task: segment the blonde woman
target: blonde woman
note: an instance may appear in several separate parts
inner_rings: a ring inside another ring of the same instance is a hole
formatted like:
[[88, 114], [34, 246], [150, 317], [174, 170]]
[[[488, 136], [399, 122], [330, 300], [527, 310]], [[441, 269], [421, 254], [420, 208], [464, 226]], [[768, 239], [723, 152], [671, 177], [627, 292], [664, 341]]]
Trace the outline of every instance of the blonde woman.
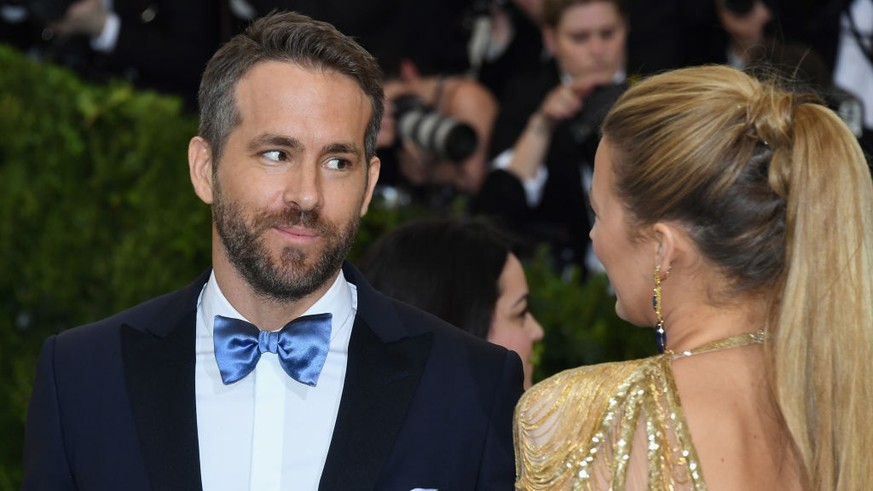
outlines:
[[675, 70], [641, 81], [623, 96], [607, 117], [596, 159], [591, 196], [597, 219], [590, 236], [615, 288], [617, 313], [635, 325], [654, 326], [664, 354], [646, 359], [570, 369], [536, 385], [525, 394], [516, 411], [517, 489], [740, 489], [855, 490], [873, 487], [869, 450], [873, 445], [873, 247], [873, 188], [864, 157], [854, 137], [837, 116], [812, 97], [786, 91], [730, 68], [713, 66]]

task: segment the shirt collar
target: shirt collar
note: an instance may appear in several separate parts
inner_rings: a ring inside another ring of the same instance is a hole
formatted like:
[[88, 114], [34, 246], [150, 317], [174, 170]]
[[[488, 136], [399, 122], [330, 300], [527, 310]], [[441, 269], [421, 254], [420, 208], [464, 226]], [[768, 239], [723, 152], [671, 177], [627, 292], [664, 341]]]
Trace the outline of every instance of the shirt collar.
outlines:
[[[334, 320], [346, 319], [355, 308], [355, 304], [351, 289], [353, 285], [347, 282], [341, 271], [326, 293], [315, 302], [303, 315], [326, 313], [332, 313]], [[250, 321], [237, 311], [230, 303], [221, 291], [213, 270], [205, 286], [200, 301], [202, 310], [208, 331], [212, 333], [214, 317], [218, 315]]]

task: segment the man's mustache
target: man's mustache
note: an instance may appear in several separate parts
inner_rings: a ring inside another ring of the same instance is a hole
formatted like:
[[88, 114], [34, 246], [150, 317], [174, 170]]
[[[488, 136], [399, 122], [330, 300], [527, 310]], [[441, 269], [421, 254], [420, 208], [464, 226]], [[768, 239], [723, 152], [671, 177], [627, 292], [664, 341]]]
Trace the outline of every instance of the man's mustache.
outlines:
[[318, 232], [324, 234], [333, 232], [333, 227], [321, 220], [319, 213], [315, 210], [302, 210], [295, 208], [287, 208], [279, 212], [264, 214], [256, 218], [255, 223], [256, 228], [261, 230], [274, 227], [280, 227], [301, 226]]

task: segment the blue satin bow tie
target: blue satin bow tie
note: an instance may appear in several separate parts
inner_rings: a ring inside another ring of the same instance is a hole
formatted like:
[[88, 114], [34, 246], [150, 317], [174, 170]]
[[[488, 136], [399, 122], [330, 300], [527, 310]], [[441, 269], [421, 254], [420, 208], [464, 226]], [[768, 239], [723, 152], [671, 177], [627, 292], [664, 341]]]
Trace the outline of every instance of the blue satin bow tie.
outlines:
[[274, 332], [262, 331], [250, 323], [243, 320], [215, 315], [213, 335], [216, 359], [224, 384], [231, 384], [247, 376], [255, 367], [262, 353], [267, 352], [277, 353], [282, 367], [288, 375], [299, 382], [315, 387], [328, 352], [332, 317], [331, 313], [325, 313], [300, 317], [287, 324], [283, 329]]

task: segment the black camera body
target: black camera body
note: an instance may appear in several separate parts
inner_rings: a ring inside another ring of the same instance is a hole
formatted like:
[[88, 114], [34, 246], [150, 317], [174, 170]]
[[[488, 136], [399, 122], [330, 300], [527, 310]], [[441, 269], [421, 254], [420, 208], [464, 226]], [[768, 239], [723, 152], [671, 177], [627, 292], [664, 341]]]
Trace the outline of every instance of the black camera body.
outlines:
[[469, 125], [449, 116], [443, 115], [424, 106], [418, 97], [409, 94], [399, 96], [393, 100], [394, 114], [396, 120], [397, 136], [404, 140], [409, 140], [413, 142], [426, 152], [437, 157], [457, 163], [464, 161], [474, 152], [477, 144], [477, 136], [475, 130]]

